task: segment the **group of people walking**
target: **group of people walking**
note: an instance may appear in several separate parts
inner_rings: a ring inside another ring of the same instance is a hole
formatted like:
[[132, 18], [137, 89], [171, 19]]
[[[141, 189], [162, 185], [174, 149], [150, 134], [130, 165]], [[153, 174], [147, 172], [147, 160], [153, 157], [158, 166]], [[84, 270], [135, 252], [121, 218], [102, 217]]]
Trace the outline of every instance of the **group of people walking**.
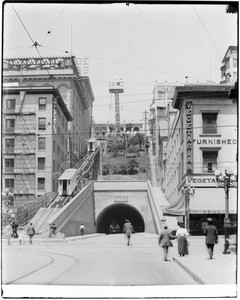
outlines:
[[[178, 241], [178, 252], [179, 256], [184, 256], [189, 254], [188, 247], [188, 242], [187, 238], [189, 235], [188, 231], [184, 228], [184, 224], [183, 223], [179, 223], [179, 229], [177, 229], [176, 234], [176, 235], [173, 234], [171, 230], [169, 230], [167, 225], [164, 225], [164, 230], [160, 233], [159, 240], [159, 245], [163, 248], [164, 252], [164, 260], [168, 262], [168, 249], [173, 246], [171, 240], [177, 239]], [[209, 254], [209, 258], [211, 259], [213, 258], [214, 246], [218, 241], [218, 232], [217, 227], [213, 225], [213, 221], [211, 218], [207, 218], [207, 226], [204, 228], [203, 233], [206, 237], [205, 241], [207, 249]]]
[[35, 235], [35, 230], [32, 223], [30, 223], [24, 228], [19, 228], [19, 226], [14, 220], [4, 227], [3, 233], [4, 233], [8, 243], [9, 246], [11, 242], [11, 238], [19, 239], [19, 244], [21, 245], [25, 234], [28, 235], [29, 239], [29, 243], [32, 244], [32, 240], [34, 235]]

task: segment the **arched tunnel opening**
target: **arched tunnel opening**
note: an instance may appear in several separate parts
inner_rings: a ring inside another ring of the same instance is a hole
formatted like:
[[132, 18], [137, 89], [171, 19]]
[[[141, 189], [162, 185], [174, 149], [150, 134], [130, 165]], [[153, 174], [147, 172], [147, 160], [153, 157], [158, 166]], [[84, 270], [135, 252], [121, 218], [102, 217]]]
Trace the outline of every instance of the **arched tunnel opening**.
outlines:
[[109, 206], [102, 211], [98, 217], [97, 222], [97, 233], [104, 233], [109, 234], [110, 232], [110, 226], [112, 222], [114, 222], [118, 224], [120, 228], [120, 233], [124, 232], [123, 231], [123, 224], [125, 223], [125, 219], [128, 219], [131, 223], [135, 232], [144, 232], [145, 228], [145, 226], [144, 221], [142, 216], [138, 210], [132, 206], [128, 204], [118, 203], [119, 204], [114, 204]]

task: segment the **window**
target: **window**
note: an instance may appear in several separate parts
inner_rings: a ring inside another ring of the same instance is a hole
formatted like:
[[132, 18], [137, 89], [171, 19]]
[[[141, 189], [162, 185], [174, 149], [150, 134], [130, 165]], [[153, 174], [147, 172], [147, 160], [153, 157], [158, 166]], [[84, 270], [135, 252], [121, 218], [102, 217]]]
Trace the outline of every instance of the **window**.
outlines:
[[6, 188], [10, 189], [14, 189], [14, 179], [5, 179], [5, 189], [8, 189]]
[[56, 148], [55, 150], [56, 146], [56, 142], [54, 140], [53, 145], [53, 151], [55, 154]]
[[14, 159], [5, 159], [5, 170], [8, 171], [12, 170], [13, 172], [14, 166]]
[[14, 146], [15, 140], [13, 139], [6, 139], [5, 142], [5, 147], [7, 151], [10, 150], [14, 150]]
[[46, 99], [47, 98], [39, 98], [39, 110], [46, 110], [46, 101], [47, 103]]
[[181, 179], [184, 175], [184, 161], [183, 152], [181, 155], [180, 171]]
[[38, 129], [41, 130], [45, 130], [46, 128], [46, 118], [39, 118], [38, 121]]
[[38, 158], [38, 170], [45, 170], [45, 158]]
[[184, 132], [182, 131], [184, 131], [183, 120], [182, 118], [181, 123], [181, 144], [183, 141]]
[[45, 190], [45, 178], [38, 178], [38, 190]]
[[216, 134], [217, 132], [217, 113], [204, 113], [202, 114], [203, 124], [203, 134]]
[[8, 99], [7, 98], [6, 103], [7, 110], [14, 110], [15, 108], [15, 104], [16, 100], [14, 99]]
[[46, 138], [44, 137], [39, 137], [38, 140], [38, 150], [45, 150], [46, 146]]
[[237, 58], [233, 58], [233, 67], [236, 68], [237, 68]]
[[6, 129], [9, 130], [14, 130], [15, 128], [15, 119], [6, 119]]
[[217, 168], [217, 161], [218, 151], [206, 150], [204, 151], [203, 152], [203, 173], [213, 173]]

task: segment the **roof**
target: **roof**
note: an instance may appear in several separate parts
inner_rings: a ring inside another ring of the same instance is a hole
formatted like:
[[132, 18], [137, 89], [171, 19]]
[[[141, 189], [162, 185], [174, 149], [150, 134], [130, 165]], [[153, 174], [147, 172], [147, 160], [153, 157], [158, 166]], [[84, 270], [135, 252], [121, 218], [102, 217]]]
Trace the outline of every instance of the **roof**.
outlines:
[[91, 142], [96, 142], [96, 139], [94, 138], [90, 138], [88, 141], [88, 143]]
[[223, 64], [229, 51], [231, 52], [236, 51], [237, 51], [237, 48], [239, 47], [235, 46], [229, 46], [226, 52], [222, 61]]
[[51, 86], [7, 86], [3, 86], [2, 92], [4, 93], [2, 94], [14, 94], [19, 93], [22, 91], [24, 91], [29, 94], [32, 93], [32, 94], [37, 93], [41, 94], [40, 93], [44, 94], [48, 93], [52, 94], [57, 97], [59, 107], [60, 107], [65, 116], [68, 121], [72, 121], [72, 117], [58, 89], [55, 88]]
[[194, 97], [201, 97], [213, 95], [216, 97], [219, 96], [223, 96], [228, 97], [228, 94], [232, 86], [227, 84], [198, 84], [196, 85], [192, 85], [178, 86], [175, 91], [172, 103], [173, 108], [175, 108], [179, 109], [179, 108], [182, 98], [191, 96]]
[[70, 180], [77, 171], [77, 169], [69, 169], [65, 170], [63, 174], [57, 179], [59, 180]]

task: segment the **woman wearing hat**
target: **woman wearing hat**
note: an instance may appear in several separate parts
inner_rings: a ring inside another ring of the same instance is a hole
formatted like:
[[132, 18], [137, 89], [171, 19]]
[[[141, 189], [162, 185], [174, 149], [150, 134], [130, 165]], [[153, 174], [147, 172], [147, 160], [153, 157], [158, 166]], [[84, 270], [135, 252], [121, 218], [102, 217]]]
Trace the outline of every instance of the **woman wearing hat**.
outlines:
[[179, 256], [183, 256], [188, 255], [188, 245], [187, 236], [189, 235], [188, 231], [184, 228], [184, 223], [180, 223], [179, 225], [180, 227], [176, 232], [176, 236], [178, 240], [178, 250]]

